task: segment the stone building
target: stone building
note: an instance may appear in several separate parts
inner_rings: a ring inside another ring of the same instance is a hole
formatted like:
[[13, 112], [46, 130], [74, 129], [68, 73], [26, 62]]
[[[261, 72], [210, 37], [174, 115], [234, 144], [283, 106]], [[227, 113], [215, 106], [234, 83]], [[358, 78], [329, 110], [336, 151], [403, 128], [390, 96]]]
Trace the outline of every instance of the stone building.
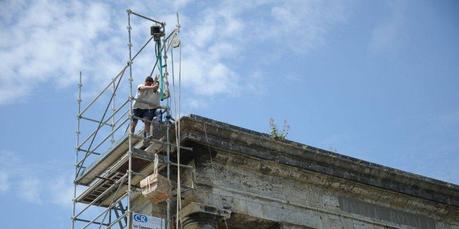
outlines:
[[[181, 163], [187, 165], [181, 169], [181, 203], [182, 209], [179, 214], [183, 228], [250, 228], [423, 228], [451, 228], [459, 229], [459, 186], [353, 158], [295, 142], [275, 140], [268, 135], [198, 116], [192, 115], [181, 119], [181, 141], [184, 148], [181, 152]], [[166, 218], [166, 203], [153, 204], [139, 193], [132, 201], [132, 211]], [[152, 152], [164, 153], [164, 147], [155, 147], [153, 143], [149, 148], [133, 152], [139, 160], [133, 168], [139, 172], [151, 172], [149, 159]], [[170, 177], [174, 186], [176, 179], [175, 166]], [[175, 201], [173, 197], [171, 216], [175, 218]], [[133, 178], [134, 185], [141, 178]], [[160, 133], [156, 139], [164, 139]], [[172, 162], [177, 159], [173, 155]]]

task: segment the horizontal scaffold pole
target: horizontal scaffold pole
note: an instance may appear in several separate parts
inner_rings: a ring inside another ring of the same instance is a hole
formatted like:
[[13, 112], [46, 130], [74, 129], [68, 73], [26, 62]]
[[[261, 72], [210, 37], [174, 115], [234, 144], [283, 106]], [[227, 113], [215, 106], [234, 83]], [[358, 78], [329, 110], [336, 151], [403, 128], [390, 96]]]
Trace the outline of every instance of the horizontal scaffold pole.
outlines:
[[120, 197], [119, 200], [110, 205], [107, 209], [103, 211], [99, 214], [95, 218], [82, 228], [83, 229], [87, 228], [92, 224], [99, 218], [108, 211], [112, 209], [114, 206], [115, 208], [114, 204], [115, 204], [123, 198], [127, 196], [127, 193]]
[[[115, 115], [127, 104], [128, 104], [129, 100], [126, 100], [113, 114], [108, 117], [104, 123], [108, 123], [109, 120]], [[79, 145], [78, 144], [78, 148], [80, 148], [90, 140], [96, 133], [97, 128]], [[126, 115], [128, 111], [125, 111], [117, 121], [115, 121], [115, 123], [114, 127], [116, 127], [118, 122]]]
[[122, 185], [122, 183], [126, 180], [127, 176], [127, 174], [124, 174], [119, 180], [114, 183], [102, 193], [91, 202], [83, 209], [80, 211], [81, 212], [74, 217], [76, 217], [80, 216], [83, 213], [90, 207], [92, 206], [98, 201], [105, 195], [110, 192], [116, 187], [118, 187], [118, 185]]
[[[81, 160], [76, 164], [78, 165], [82, 165], [87, 158], [90, 154], [89, 152], [93, 152], [99, 148], [97, 147], [99, 147], [113, 134], [123, 125], [130, 119], [128, 118], [126, 118], [123, 122], [106, 136], [93, 150], [88, 150], [88, 153], [86, 153], [82, 160]], [[79, 175], [79, 172], [78, 173]]]
[[[108, 223], [104, 223], [95, 221], [96, 222], [92, 222], [92, 224], [102, 225], [105, 226], [109, 226], [109, 225]], [[74, 218], [74, 220], [82, 222], [86, 222], [87, 223], [91, 221], [87, 220], [78, 218]]]
[[126, 10], [128, 11], [128, 13], [132, 14], [141, 18], [154, 22], [158, 24], [162, 24], [161, 25], [165, 23], [150, 18], [135, 12], [130, 9]]
[[[99, 123], [100, 121], [87, 117], [83, 116], [80, 116], [81, 120], [82, 119], [96, 123]], [[104, 122], [101, 124], [107, 126], [111, 127], [114, 126], [106, 122]]]
[[129, 64], [126, 64], [123, 68], [101, 92], [85, 107], [82, 112], [79, 113], [79, 116], [83, 115], [97, 100], [98, 99], [102, 96], [105, 91], [110, 88], [110, 87], [118, 78], [119, 77], [123, 76], [126, 69], [128, 68]]
[[110, 87], [117, 79], [119, 77], [123, 75], [124, 75], [125, 70], [131, 65], [134, 60], [143, 50], [151, 41], [153, 38], [154, 37], [150, 37], [142, 47], [134, 56], [131, 61], [126, 64], [123, 68], [110, 82], [92, 101], [87, 105], [79, 115], [83, 115], [97, 100], [101, 95], [107, 91]]

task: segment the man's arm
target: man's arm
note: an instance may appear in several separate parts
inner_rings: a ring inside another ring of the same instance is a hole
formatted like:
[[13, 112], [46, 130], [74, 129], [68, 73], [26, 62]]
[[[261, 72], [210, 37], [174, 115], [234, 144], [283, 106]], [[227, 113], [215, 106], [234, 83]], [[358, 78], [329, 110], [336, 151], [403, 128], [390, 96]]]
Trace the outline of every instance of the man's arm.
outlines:
[[153, 89], [151, 90], [157, 91], [157, 90], [159, 86], [156, 82], [155, 84], [154, 84], [150, 86], [142, 85], [138, 87], [138, 89], [139, 91]]

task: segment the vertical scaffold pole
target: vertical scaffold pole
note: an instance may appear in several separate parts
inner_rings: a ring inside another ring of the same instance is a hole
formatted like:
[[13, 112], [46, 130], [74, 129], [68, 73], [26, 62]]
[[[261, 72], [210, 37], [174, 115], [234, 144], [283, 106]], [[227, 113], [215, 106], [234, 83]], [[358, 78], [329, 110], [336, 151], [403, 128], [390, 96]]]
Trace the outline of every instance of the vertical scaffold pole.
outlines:
[[78, 158], [79, 151], [78, 147], [80, 143], [80, 125], [81, 105], [82, 99], [81, 99], [82, 79], [82, 75], [81, 70], [79, 76], [78, 90], [77, 105], [78, 103], [77, 123], [76, 135], [75, 160], [75, 168], [73, 198], [73, 207], [72, 211], [73, 215], [72, 216], [72, 229], [76, 228], [75, 227], [76, 203], [76, 197], [77, 185], [75, 181], [76, 181], [78, 174], [77, 175], [78, 169], [78, 165], [79, 156]]
[[160, 74], [159, 84], [160, 95], [160, 99], [164, 98], [163, 97], [163, 81], [162, 64], [162, 59], [160, 50], [161, 46], [161, 43], [159, 39], [156, 43], [158, 51], [157, 57], [159, 60], [158, 59], [159, 67], [158, 67]]
[[181, 157], [180, 159], [181, 154], [181, 150], [180, 146], [181, 142], [181, 92], [181, 57], [182, 59], [181, 49], [182, 45], [180, 45], [179, 48], [179, 74], [178, 79], [179, 77], [178, 84], [178, 107], [176, 123], [176, 133], [177, 155], [177, 192], [177, 218], [176, 227], [179, 228], [179, 224], [181, 227], [181, 223], [179, 218], [179, 214], [181, 210], [182, 206], [181, 205], [181, 181], [180, 177], [181, 173], [180, 174]]
[[[128, 140], [129, 145], [128, 154], [128, 172], [127, 170], [128, 175], [127, 208], [127, 228], [130, 229], [131, 227], [131, 220], [132, 216], [131, 209], [131, 192], [132, 192], [131, 188], [132, 164], [132, 137], [133, 133], [129, 129]], [[130, 105], [129, 116], [132, 122], [133, 115], [132, 106], [133, 97], [132, 86], [133, 79], [132, 76], [132, 53], [131, 30], [131, 15], [132, 11], [129, 9], [127, 10], [128, 16], [128, 37], [129, 41], [128, 45], [129, 49], [129, 85], [130, 89], [129, 90], [129, 95]]]
[[[168, 78], [167, 61], [167, 47], [166, 38], [164, 35], [163, 39], [163, 43], [164, 49], [163, 47], [164, 69], [164, 78], [162, 88], [163, 86], [162, 90], [164, 90], [164, 84], [166, 84], [166, 88], [168, 89], [168, 81], [167, 76]], [[165, 22], [162, 23], [162, 28], [165, 33]], [[161, 99], [164, 99], [163, 96], [168, 96], [163, 93], [165, 92], [162, 92]], [[161, 55], [160, 53], [159, 55]]]
[[112, 131], [111, 140], [110, 140], [113, 145], [115, 142], [115, 132], [114, 134], [115, 126], [115, 120], [116, 104], [115, 105], [116, 99], [116, 89], [115, 78], [112, 79], [113, 84], [112, 88], [113, 92], [112, 107], [112, 111], [111, 126]]
[[[166, 146], [167, 154], [167, 165], [166, 163], [167, 169], [167, 180], [170, 182], [170, 141], [170, 137], [169, 133], [170, 129], [170, 124], [168, 120], [167, 123], [166, 130], [166, 134], [167, 148]], [[167, 206], [166, 217], [166, 229], [170, 229], [170, 216], [171, 200], [169, 197], [166, 201]]]
[[[170, 137], [169, 133], [170, 129], [170, 124], [168, 120], [165, 121], [167, 121], [166, 132], [166, 139], [167, 145], [166, 149], [167, 153], [167, 178], [169, 182], [170, 180]], [[166, 83], [167, 84], [168, 82], [167, 78], [168, 74], [167, 65], [167, 45], [165, 36], [163, 37], [164, 53], [164, 61], [165, 69], [164, 74], [165, 82], [162, 82], [162, 84]], [[166, 202], [167, 207], [166, 216], [166, 229], [170, 229], [170, 212], [171, 202], [169, 197]], [[170, 116], [169, 111], [170, 113], [170, 105], [168, 101], [166, 108], [166, 117]], [[160, 25], [162, 25], [162, 29], [165, 33], [165, 22]], [[162, 90], [161, 93], [160, 98], [163, 99], [164, 93]], [[162, 68], [161, 63], [161, 57], [160, 60], [160, 68]], [[158, 53], [159, 58], [161, 54], [162, 53]], [[165, 86], [167, 86], [168, 89], [168, 85]]]

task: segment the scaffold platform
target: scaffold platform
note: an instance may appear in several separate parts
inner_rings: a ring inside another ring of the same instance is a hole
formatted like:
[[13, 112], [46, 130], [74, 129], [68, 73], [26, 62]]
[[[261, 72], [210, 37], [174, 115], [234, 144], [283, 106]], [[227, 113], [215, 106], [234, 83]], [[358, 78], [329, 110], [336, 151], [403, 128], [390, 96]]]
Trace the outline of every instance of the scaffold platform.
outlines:
[[[116, 167], [115, 162], [119, 160], [123, 155], [127, 155], [126, 153], [129, 147], [129, 137], [130, 136], [126, 135], [119, 140], [102, 156], [79, 175], [75, 182], [81, 185], [85, 185], [87, 186], [111, 166]], [[132, 138], [132, 144], [135, 144], [139, 142], [139, 138]]]
[[[126, 187], [122, 187], [127, 185], [126, 172], [128, 169], [129, 158], [128, 154], [129, 146], [129, 137], [127, 134], [117, 142], [102, 156], [90, 166], [80, 175], [76, 181], [81, 185], [90, 186], [76, 198], [77, 202], [88, 204], [91, 203], [96, 206], [108, 207], [110, 203], [122, 197], [126, 192]], [[165, 130], [165, 126], [159, 126], [158, 134], [151, 139], [147, 146], [139, 135], [133, 135], [131, 142], [133, 144], [132, 153], [132, 184], [135, 186], [146, 176], [153, 172], [154, 167], [152, 162], [154, 159], [154, 154], [157, 153], [165, 152], [167, 143], [164, 140]], [[160, 163], [164, 164], [165, 160], [164, 156], [160, 156]]]

